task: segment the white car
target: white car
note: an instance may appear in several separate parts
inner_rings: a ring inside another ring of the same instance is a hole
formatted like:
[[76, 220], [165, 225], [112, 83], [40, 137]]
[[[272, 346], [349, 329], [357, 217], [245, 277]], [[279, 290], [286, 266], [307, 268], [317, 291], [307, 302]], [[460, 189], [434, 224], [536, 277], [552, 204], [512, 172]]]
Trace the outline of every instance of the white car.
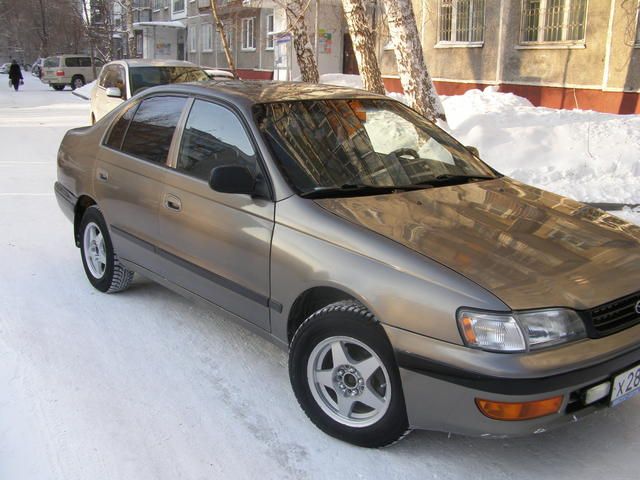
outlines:
[[91, 94], [91, 124], [95, 123], [117, 106], [145, 88], [164, 84], [200, 81], [206, 81], [210, 79], [209, 75], [198, 65], [185, 61], [163, 60], [125, 59], [110, 62], [104, 66], [99, 76], [98, 81]]

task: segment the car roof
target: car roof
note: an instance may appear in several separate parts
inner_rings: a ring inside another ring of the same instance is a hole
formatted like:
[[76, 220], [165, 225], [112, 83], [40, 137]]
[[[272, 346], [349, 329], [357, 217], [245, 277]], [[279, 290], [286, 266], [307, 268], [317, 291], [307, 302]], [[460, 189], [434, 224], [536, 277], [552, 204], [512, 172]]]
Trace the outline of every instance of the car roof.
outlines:
[[313, 84], [301, 82], [228, 80], [210, 80], [212, 81], [185, 83], [165, 85], [151, 88], [145, 92], [149, 94], [171, 91], [178, 91], [206, 96], [212, 96], [224, 99], [234, 103], [239, 103], [250, 106], [254, 104], [293, 101], [323, 99], [340, 99], [367, 98], [392, 100], [388, 97], [355, 88], [322, 84]]
[[165, 66], [173, 67], [174, 66], [182, 66], [203, 68], [193, 63], [187, 61], [173, 60], [162, 60], [140, 59], [122, 59], [110, 62], [107, 64], [125, 64], [131, 67], [142, 67]]

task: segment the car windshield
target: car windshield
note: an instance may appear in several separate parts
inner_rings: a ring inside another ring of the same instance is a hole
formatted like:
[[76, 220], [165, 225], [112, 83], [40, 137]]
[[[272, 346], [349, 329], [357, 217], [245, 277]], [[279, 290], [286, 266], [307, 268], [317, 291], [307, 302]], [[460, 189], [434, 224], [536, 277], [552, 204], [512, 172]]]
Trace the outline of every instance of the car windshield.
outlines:
[[59, 65], [59, 57], [49, 57], [44, 60], [44, 67], [58, 67]]
[[256, 121], [288, 181], [302, 194], [324, 191], [352, 192], [360, 187], [374, 193], [378, 189], [433, 187], [496, 177], [495, 172], [449, 135], [403, 104], [389, 100], [365, 99], [340, 99], [285, 102], [255, 105]]
[[130, 68], [130, 80], [132, 95], [141, 89], [164, 84], [189, 82], [209, 80], [208, 75], [201, 69], [194, 67], [148, 66], [144, 67], [134, 67]]

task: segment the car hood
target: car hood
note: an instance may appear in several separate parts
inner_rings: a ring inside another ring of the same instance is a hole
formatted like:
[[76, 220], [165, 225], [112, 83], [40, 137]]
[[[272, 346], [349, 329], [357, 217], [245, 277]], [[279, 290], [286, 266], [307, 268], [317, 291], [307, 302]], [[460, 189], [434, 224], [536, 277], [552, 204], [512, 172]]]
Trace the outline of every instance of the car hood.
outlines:
[[587, 309], [640, 290], [640, 228], [602, 211], [563, 197], [505, 178], [495, 180], [385, 195], [315, 200], [323, 208], [347, 220], [393, 240], [460, 273], [493, 293], [514, 310], [556, 306]]

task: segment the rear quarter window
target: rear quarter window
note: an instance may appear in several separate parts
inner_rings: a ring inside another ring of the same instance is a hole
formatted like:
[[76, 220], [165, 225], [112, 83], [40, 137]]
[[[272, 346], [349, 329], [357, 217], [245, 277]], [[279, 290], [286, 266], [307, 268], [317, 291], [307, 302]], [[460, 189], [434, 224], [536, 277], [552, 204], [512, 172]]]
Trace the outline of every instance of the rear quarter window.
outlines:
[[104, 144], [109, 147], [117, 150], [121, 149], [123, 139], [132, 118], [136, 111], [138, 105], [137, 103], [126, 109], [126, 110], [113, 125]]
[[44, 67], [52, 68], [54, 67], [58, 67], [60, 62], [60, 57], [49, 57], [44, 60]]

